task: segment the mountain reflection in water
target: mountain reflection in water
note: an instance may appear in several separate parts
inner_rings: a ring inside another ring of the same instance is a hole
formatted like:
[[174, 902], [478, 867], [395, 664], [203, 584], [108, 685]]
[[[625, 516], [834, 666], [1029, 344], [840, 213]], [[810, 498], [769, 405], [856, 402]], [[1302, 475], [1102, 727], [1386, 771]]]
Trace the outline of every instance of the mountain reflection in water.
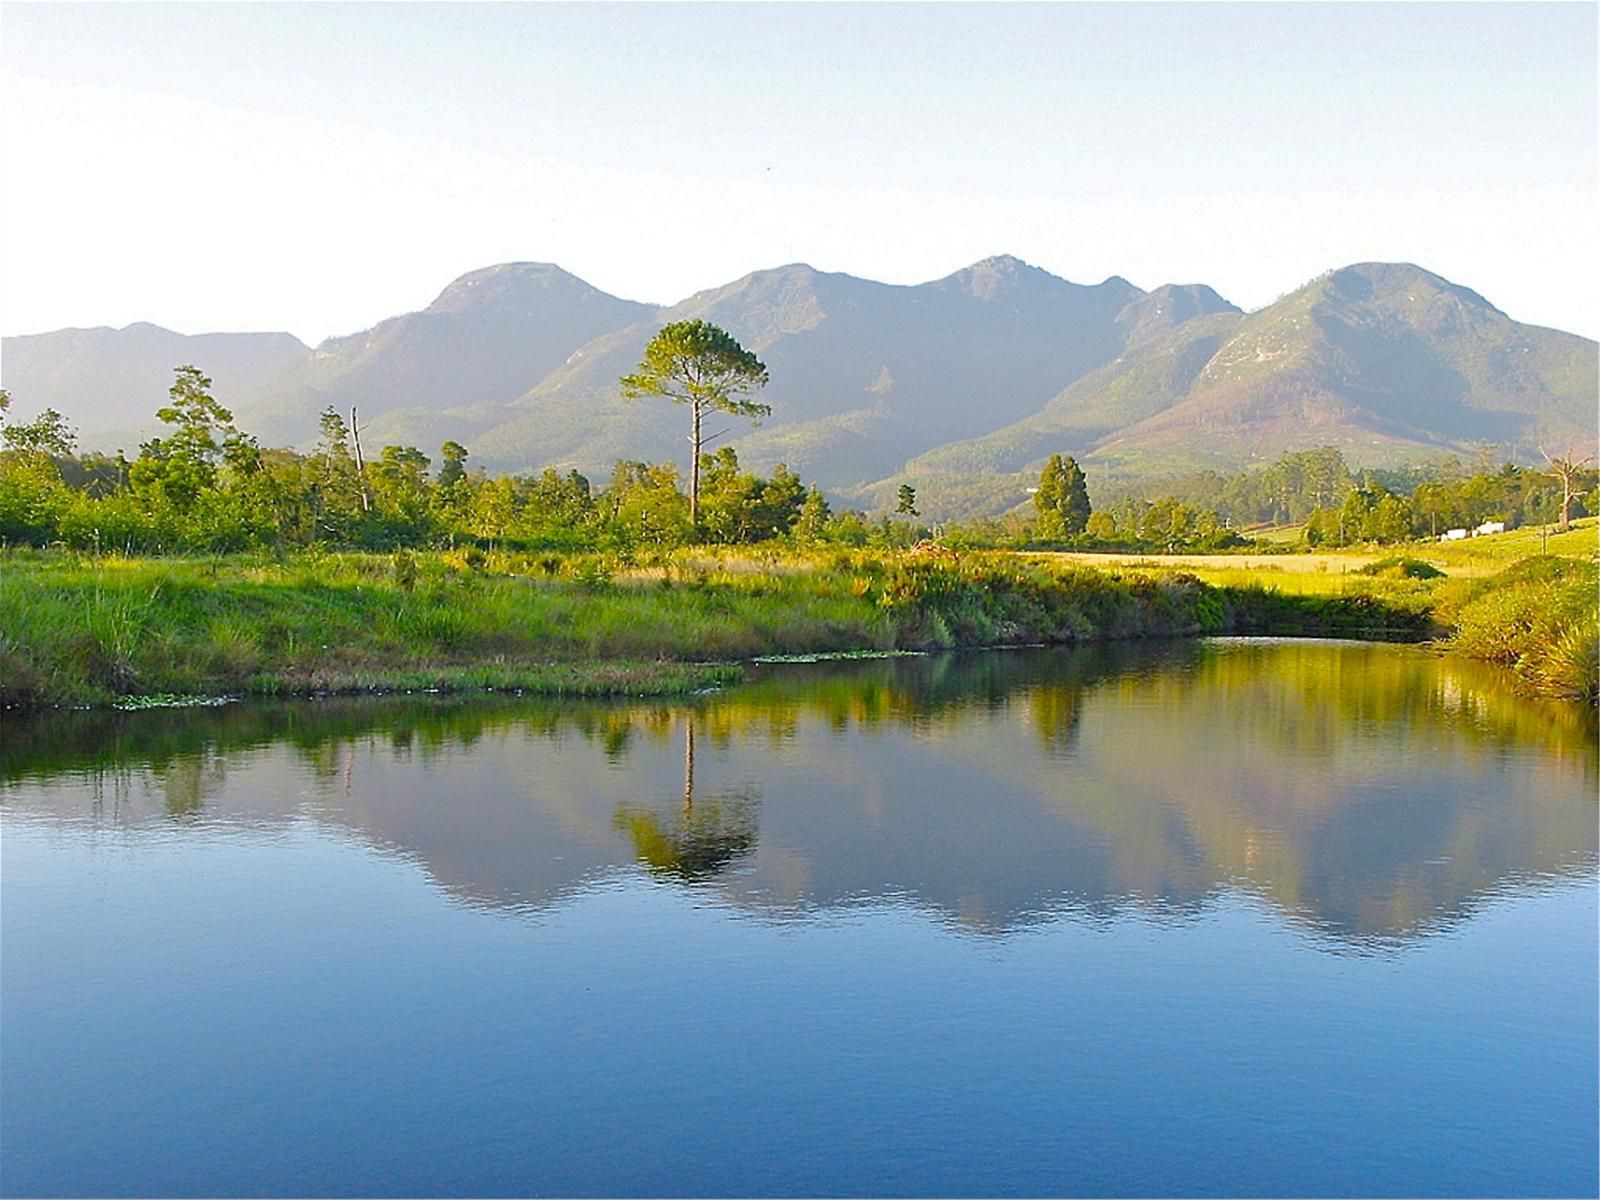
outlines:
[[126, 714], [70, 713], [6, 722], [0, 756], [0, 795], [9, 817], [180, 837], [190, 826], [271, 831], [305, 820], [352, 833], [381, 850], [411, 858], [459, 900], [536, 916], [619, 870], [637, 869], [771, 921], [809, 920], [864, 902], [914, 903], [958, 930], [997, 935], [1065, 916], [1106, 922], [1128, 912], [1183, 921], [1229, 891], [1258, 895], [1329, 949], [1386, 949], [1450, 926], [1491, 896], [1592, 872], [1596, 862], [1596, 726], [1587, 710], [1513, 699], [1496, 671], [1388, 644], [1223, 642], [999, 653], [767, 669], [734, 690], [685, 702], [547, 703], [508, 698], [347, 700]]

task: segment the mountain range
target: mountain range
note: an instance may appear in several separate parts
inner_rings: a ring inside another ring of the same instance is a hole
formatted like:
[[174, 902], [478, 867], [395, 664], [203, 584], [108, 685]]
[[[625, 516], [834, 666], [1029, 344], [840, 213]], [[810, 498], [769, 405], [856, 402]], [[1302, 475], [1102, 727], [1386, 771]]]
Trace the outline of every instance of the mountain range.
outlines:
[[665, 402], [623, 401], [617, 383], [663, 323], [697, 317], [725, 327], [768, 364], [771, 417], [759, 427], [726, 422], [743, 461], [762, 470], [782, 461], [837, 495], [873, 506], [907, 481], [943, 513], [1008, 507], [1050, 453], [1070, 452], [1100, 477], [1161, 477], [1199, 468], [1236, 469], [1303, 447], [1336, 444], [1353, 464], [1382, 465], [1490, 448], [1513, 460], [1536, 461], [1541, 447], [1592, 446], [1596, 438], [1597, 344], [1585, 337], [1516, 322], [1476, 293], [1411, 264], [1362, 263], [1327, 273], [1261, 310], [1247, 314], [1201, 283], [1143, 290], [1117, 276], [1087, 287], [1004, 255], [920, 286], [889, 285], [797, 264], [758, 271], [665, 308], [611, 297], [552, 264], [512, 262], [472, 272], [452, 282], [428, 308], [310, 348], [286, 333], [182, 335], [146, 324], [4, 338], [0, 375], [22, 418], [49, 405], [69, 415], [87, 447], [132, 446], [151, 433], [175, 364], [192, 362], [208, 373], [240, 424], [270, 444], [309, 444], [322, 408], [359, 409], [365, 442], [416, 444], [431, 453], [447, 437], [466, 443], [475, 463], [494, 469], [574, 468], [603, 479], [617, 458], [686, 460], [683, 413]]

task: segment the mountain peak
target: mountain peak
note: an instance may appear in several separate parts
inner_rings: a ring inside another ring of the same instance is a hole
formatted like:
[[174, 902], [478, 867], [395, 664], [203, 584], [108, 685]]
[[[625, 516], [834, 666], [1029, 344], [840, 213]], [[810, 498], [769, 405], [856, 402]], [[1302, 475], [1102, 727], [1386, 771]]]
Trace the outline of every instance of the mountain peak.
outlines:
[[828, 275], [807, 263], [797, 262], [753, 270], [729, 283], [695, 293], [673, 307], [677, 309], [688, 309], [712, 299], [719, 299], [741, 294], [756, 293], [775, 289], [813, 286]]
[[1203, 315], [1221, 312], [1237, 313], [1242, 311], [1206, 284], [1181, 285], [1168, 283], [1153, 290], [1145, 297], [1150, 302], [1161, 305], [1174, 304], [1186, 309], [1186, 316]]
[[795, 262], [756, 270], [739, 279], [734, 286], [743, 285], [761, 285], [777, 283], [809, 283], [826, 274], [807, 263]]
[[957, 287], [978, 299], [989, 300], [1020, 289], [1067, 282], [1008, 253], [985, 258], [938, 281], [942, 285]]
[[1137, 294], [1118, 315], [1118, 323], [1128, 330], [1130, 341], [1138, 341], [1171, 330], [1192, 319], [1221, 313], [1238, 314], [1240, 310], [1204, 284], [1186, 285], [1166, 284], [1146, 294]]
[[971, 266], [968, 270], [976, 270], [985, 269], [1006, 272], [1014, 272], [1040, 269], [1013, 255], [1005, 253], [984, 258]]
[[440, 313], [454, 313], [484, 305], [558, 289], [582, 292], [595, 292], [591, 286], [553, 263], [535, 262], [512, 262], [488, 266], [463, 274], [449, 284], [425, 311]]
[[776, 337], [815, 327], [825, 319], [831, 305], [861, 289], [883, 287], [848, 275], [820, 271], [806, 263], [792, 263], [753, 271], [728, 284], [693, 295], [668, 310], [673, 319], [703, 318], [724, 326], [757, 351], [764, 349]]
[[1402, 297], [1413, 300], [1418, 290], [1430, 294], [1449, 296], [1470, 307], [1496, 313], [1501, 312], [1477, 292], [1452, 282], [1415, 264], [1371, 261], [1353, 264], [1329, 272], [1313, 283], [1332, 298], [1358, 302], [1377, 300], [1399, 301]]

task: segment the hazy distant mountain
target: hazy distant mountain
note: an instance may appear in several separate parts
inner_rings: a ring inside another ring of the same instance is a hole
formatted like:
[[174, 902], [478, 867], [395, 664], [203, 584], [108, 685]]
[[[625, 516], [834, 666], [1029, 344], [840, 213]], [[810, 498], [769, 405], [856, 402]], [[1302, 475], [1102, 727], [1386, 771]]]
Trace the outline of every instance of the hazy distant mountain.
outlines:
[[1141, 296], [1118, 315], [1118, 324], [1125, 331], [1127, 344], [1134, 345], [1162, 335], [1193, 319], [1223, 313], [1238, 315], [1241, 311], [1206, 285], [1173, 285], [1169, 284]]
[[[312, 351], [288, 334], [208, 334], [189, 337], [146, 324], [121, 329], [72, 330], [4, 339], [0, 375], [23, 416], [51, 404], [72, 418], [90, 446], [131, 428], [147, 433], [158, 427], [152, 413], [165, 401], [176, 364], [194, 363], [213, 377], [216, 395], [233, 410], [240, 424], [269, 444], [303, 444], [316, 439], [317, 414], [330, 404], [343, 412], [357, 405], [373, 440], [414, 440], [428, 447], [468, 432], [439, 414], [448, 408], [497, 407], [520, 396], [592, 338], [651, 316], [655, 307], [611, 297], [551, 264], [510, 263], [474, 271], [453, 281], [426, 310], [390, 318], [363, 332], [326, 340]], [[420, 425], [427, 437], [384, 439], [385, 424], [405, 433]]]
[[1521, 460], [1537, 460], [1540, 445], [1594, 444], [1597, 427], [1597, 345], [1584, 337], [1515, 322], [1476, 293], [1410, 264], [1367, 263], [1331, 272], [1257, 313], [1208, 315], [1131, 346], [1122, 356], [1071, 384], [1036, 413], [979, 438], [940, 447], [906, 464], [905, 477], [922, 480], [1034, 469], [1050, 452], [1069, 451], [1105, 472], [1163, 474], [1205, 466], [1233, 469], [1297, 448], [1335, 444], [1355, 463], [1376, 464], [1473, 451], [1484, 443]]
[[132, 452], [139, 438], [158, 429], [154, 411], [166, 402], [177, 364], [199, 364], [213, 379], [218, 396], [250, 395], [268, 380], [304, 367], [312, 351], [288, 333], [217, 333], [188, 336], [143, 322], [120, 329], [100, 327], [4, 338], [0, 350], [0, 379], [13, 398], [15, 418], [28, 419], [50, 406], [65, 414], [81, 431], [86, 445], [110, 448], [120, 444]]
[[649, 318], [656, 308], [606, 294], [550, 263], [510, 263], [477, 270], [454, 280], [427, 309], [387, 319], [364, 332], [325, 340], [311, 353], [309, 362], [298, 378], [279, 380], [276, 391], [258, 394], [239, 402], [240, 418], [265, 441], [297, 443], [315, 436], [317, 414], [330, 404], [343, 412], [356, 405], [373, 441], [411, 441], [432, 449], [447, 437], [463, 438], [468, 430], [437, 417], [446, 409], [492, 408], [515, 399], [556, 368], [576, 349], [603, 333]]
[[[1064, 384], [1116, 355], [1131, 336], [1156, 322], [1176, 320], [1177, 302], [1150, 306], [1147, 294], [1118, 277], [1092, 287], [1074, 284], [1007, 256], [985, 260], [940, 280], [916, 286], [894, 286], [794, 265], [753, 273], [725, 287], [697, 294], [646, 322], [594, 341], [512, 406], [518, 416], [481, 433], [470, 445], [483, 457], [534, 463], [553, 461], [598, 470], [616, 459], [682, 455], [682, 416], [664, 403], [619, 404], [615, 379], [635, 364], [649, 339], [664, 322], [699, 317], [725, 327], [766, 361], [773, 379], [763, 398], [775, 409], [771, 420], [755, 431], [733, 422], [742, 458], [764, 468], [780, 460], [827, 485], [840, 486], [883, 474], [924, 449], [1002, 426], [1036, 410]], [[1206, 296], [1185, 296], [1182, 303], [1194, 307], [1223, 303], [1205, 288]]]
[[773, 414], [761, 427], [725, 422], [744, 462], [766, 470], [779, 460], [852, 499], [883, 503], [900, 480], [915, 482], [931, 512], [1007, 507], [1049, 453], [1073, 452], [1097, 475], [1167, 475], [1206, 466], [1231, 469], [1299, 448], [1334, 443], [1357, 465], [1410, 460], [1491, 445], [1499, 453], [1535, 461], [1540, 447], [1596, 441], [1596, 342], [1513, 321], [1476, 293], [1409, 264], [1360, 264], [1327, 274], [1261, 311], [1246, 315], [1204, 285], [1168, 285], [1147, 293], [1118, 277], [1085, 287], [1003, 255], [918, 286], [895, 286], [797, 265], [761, 270], [663, 309], [613, 298], [550, 264], [506, 264], [462, 275], [427, 308], [309, 350], [287, 334], [180, 335], [146, 325], [4, 339], [3, 378], [24, 416], [52, 404], [80, 426], [87, 446], [115, 445], [111, 435], [153, 415], [179, 362], [197, 363], [244, 426], [271, 444], [309, 444], [320, 408], [360, 406], [368, 444], [407, 443], [433, 454], [447, 437], [468, 443], [475, 463], [498, 469], [575, 467], [602, 479], [617, 458], [686, 460], [684, 411], [663, 401], [623, 402], [617, 384], [664, 322], [698, 317], [724, 326], [768, 363]]

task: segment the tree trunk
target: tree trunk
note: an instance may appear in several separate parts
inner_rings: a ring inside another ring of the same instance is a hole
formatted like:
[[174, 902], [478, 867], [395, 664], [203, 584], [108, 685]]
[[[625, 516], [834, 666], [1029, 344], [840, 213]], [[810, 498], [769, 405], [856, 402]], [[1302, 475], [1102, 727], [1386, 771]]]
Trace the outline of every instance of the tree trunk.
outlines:
[[695, 742], [693, 716], [686, 717], [685, 728], [684, 767], [683, 813], [686, 820], [692, 813], [694, 796]]
[[1570, 529], [1570, 510], [1572, 501], [1577, 495], [1574, 484], [1580, 471], [1595, 459], [1591, 455], [1580, 461], [1574, 458], [1570, 450], [1565, 458], [1554, 458], [1541, 446], [1541, 453], [1548, 465], [1545, 474], [1561, 481], [1563, 492], [1560, 514], [1560, 531], [1565, 532]]
[[700, 484], [700, 464], [702, 441], [702, 409], [700, 403], [695, 403], [691, 406], [693, 411], [690, 507], [691, 530], [698, 530], [698, 507]]
[[363, 513], [370, 512], [370, 501], [365, 478], [363, 455], [359, 438], [359, 430], [357, 422], [357, 408], [353, 406], [350, 415], [350, 427], [357, 470], [357, 479]]

